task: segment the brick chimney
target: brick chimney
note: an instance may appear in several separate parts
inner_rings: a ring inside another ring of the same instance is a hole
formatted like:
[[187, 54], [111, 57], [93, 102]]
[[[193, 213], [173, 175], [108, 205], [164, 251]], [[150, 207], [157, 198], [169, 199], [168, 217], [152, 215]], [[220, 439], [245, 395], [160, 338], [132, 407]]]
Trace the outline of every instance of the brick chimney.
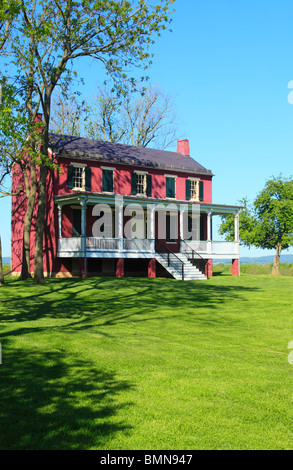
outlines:
[[184, 139], [177, 141], [177, 153], [180, 153], [184, 155], [185, 156], [190, 156], [189, 141], [190, 140]]

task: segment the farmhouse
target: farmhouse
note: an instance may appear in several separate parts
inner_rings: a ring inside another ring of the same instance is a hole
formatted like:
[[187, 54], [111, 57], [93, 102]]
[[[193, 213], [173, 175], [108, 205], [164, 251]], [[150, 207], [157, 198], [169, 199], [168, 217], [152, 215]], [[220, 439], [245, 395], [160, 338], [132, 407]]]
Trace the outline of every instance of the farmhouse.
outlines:
[[[44, 235], [44, 271], [47, 276], [58, 276], [123, 275], [168, 276], [185, 280], [203, 280], [212, 275], [213, 260], [232, 259], [232, 275], [239, 275], [239, 253], [238, 220], [240, 207], [212, 203], [212, 173], [190, 156], [189, 140], [178, 140], [176, 152], [172, 152], [99, 141], [77, 137], [51, 134], [49, 154], [59, 165], [61, 172], [50, 170], [47, 183], [46, 229]], [[15, 274], [20, 273], [22, 257], [22, 239], [26, 200], [22, 193], [12, 199], [12, 269]], [[235, 214], [235, 242], [212, 241], [212, 216], [224, 214]], [[20, 173], [15, 165], [12, 176], [12, 190], [16, 189], [21, 183]], [[34, 272], [34, 219], [31, 237], [31, 271]]]

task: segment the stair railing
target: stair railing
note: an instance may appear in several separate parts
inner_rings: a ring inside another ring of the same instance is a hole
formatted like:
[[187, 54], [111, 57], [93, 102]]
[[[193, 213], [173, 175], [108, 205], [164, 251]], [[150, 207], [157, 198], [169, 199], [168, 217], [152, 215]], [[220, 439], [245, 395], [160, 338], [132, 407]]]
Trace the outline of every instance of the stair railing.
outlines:
[[[156, 243], [155, 247], [156, 253], [161, 254], [159, 255], [165, 254], [166, 256], [165, 258], [168, 264], [168, 267], [173, 267], [177, 272], [181, 273], [181, 277], [183, 281], [184, 279], [184, 262], [173, 252], [160, 240], [156, 238], [155, 243]], [[180, 267], [179, 271], [178, 269], [178, 263]]]
[[209, 276], [208, 269], [208, 260], [205, 259], [189, 245], [187, 244], [185, 240], [180, 239], [180, 245], [183, 244], [184, 248], [185, 249], [181, 249], [181, 252], [185, 254], [186, 253], [191, 253], [192, 265], [195, 258], [196, 259], [200, 259], [202, 260], [204, 264], [204, 269], [208, 280]]

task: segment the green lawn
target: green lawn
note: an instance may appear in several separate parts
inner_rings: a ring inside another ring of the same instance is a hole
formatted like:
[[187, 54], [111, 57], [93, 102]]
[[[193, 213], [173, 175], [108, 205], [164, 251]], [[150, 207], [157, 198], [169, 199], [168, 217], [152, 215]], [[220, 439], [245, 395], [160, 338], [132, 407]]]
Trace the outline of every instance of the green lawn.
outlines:
[[0, 449], [140, 449], [144, 450], [249, 449], [293, 449], [293, 367], [288, 362], [288, 343], [293, 340], [293, 277], [245, 276], [238, 278], [227, 275], [217, 276], [207, 281], [187, 282], [163, 279], [129, 278], [93, 278], [86, 280], [48, 280], [46, 286], [34, 287], [31, 281], [22, 282], [6, 277], [6, 284], [0, 291], [0, 306], [2, 357], [0, 368]]

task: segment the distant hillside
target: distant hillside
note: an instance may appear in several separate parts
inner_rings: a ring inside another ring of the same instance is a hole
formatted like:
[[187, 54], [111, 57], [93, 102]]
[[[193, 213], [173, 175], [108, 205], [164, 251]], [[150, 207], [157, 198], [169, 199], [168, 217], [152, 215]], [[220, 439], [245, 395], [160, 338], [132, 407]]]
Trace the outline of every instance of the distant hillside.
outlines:
[[[254, 263], [258, 264], [273, 263], [274, 259], [274, 255], [269, 255], [271, 256], [253, 257], [241, 257], [240, 260], [240, 264], [250, 264]], [[293, 255], [286, 254], [282, 254], [284, 255], [281, 255], [281, 263], [285, 263], [289, 264], [293, 263]], [[224, 260], [218, 260], [213, 263], [216, 264], [221, 263], [228, 264], [226, 263], [231, 263], [231, 259], [226, 259]]]

